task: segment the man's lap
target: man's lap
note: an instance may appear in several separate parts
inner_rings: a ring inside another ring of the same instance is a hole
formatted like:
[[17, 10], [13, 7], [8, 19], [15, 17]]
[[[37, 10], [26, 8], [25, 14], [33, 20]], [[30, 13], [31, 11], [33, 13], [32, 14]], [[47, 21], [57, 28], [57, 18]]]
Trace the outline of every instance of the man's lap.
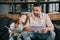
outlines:
[[26, 36], [23, 37], [30, 37], [32, 39], [45, 39], [51, 36], [52, 33], [52, 37], [55, 32], [54, 31], [50, 32], [50, 31], [46, 33], [40, 33], [30, 32], [26, 32], [22, 33]]
[[45, 39], [50, 35], [50, 31], [46, 33], [31, 33], [30, 37], [33, 38], [44, 39]]

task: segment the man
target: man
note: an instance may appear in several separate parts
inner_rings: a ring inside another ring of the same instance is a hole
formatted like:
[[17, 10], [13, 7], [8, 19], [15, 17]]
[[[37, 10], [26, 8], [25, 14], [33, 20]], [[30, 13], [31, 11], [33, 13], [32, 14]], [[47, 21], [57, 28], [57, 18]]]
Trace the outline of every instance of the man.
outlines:
[[[32, 14], [31, 15], [29, 15], [29, 23], [28, 26], [30, 27], [28, 28], [31, 31], [28, 33], [27, 34], [30, 34], [30, 36], [31, 38], [37, 38], [38, 40], [40, 40], [40, 39], [53, 40], [55, 39], [55, 32], [53, 31], [54, 30], [54, 27], [49, 17], [48, 14], [42, 13], [42, 8], [41, 8], [41, 5], [39, 5], [38, 3], [33, 5]], [[29, 40], [31, 40], [29, 39]], [[30, 29], [29, 28], [30, 28]], [[25, 33], [26, 34], [26, 33]], [[26, 36], [26, 35], [25, 35]], [[25, 38], [26, 38], [26, 37]]]

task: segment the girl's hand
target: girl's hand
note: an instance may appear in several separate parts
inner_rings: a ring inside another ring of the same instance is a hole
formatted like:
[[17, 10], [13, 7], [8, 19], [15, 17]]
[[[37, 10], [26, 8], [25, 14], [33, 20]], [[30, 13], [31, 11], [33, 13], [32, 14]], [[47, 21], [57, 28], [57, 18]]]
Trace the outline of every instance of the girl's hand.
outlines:
[[30, 28], [31, 27], [26, 26], [23, 28], [27, 31], [31, 31]]

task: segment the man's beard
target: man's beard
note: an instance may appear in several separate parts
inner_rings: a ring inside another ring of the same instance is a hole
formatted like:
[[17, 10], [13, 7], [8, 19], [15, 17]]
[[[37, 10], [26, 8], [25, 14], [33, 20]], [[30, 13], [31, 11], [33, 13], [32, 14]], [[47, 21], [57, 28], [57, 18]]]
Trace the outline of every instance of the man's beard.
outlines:
[[34, 13], [34, 16], [39, 18], [40, 16], [40, 14], [38, 13]]

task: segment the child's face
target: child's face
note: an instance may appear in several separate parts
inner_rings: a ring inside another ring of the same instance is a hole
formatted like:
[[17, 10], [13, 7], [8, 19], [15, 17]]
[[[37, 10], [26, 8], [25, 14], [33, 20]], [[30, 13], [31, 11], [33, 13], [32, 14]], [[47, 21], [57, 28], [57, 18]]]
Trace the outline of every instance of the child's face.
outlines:
[[22, 23], [25, 23], [27, 17], [25, 16], [27, 15], [23, 15], [20, 17], [19, 18]]

